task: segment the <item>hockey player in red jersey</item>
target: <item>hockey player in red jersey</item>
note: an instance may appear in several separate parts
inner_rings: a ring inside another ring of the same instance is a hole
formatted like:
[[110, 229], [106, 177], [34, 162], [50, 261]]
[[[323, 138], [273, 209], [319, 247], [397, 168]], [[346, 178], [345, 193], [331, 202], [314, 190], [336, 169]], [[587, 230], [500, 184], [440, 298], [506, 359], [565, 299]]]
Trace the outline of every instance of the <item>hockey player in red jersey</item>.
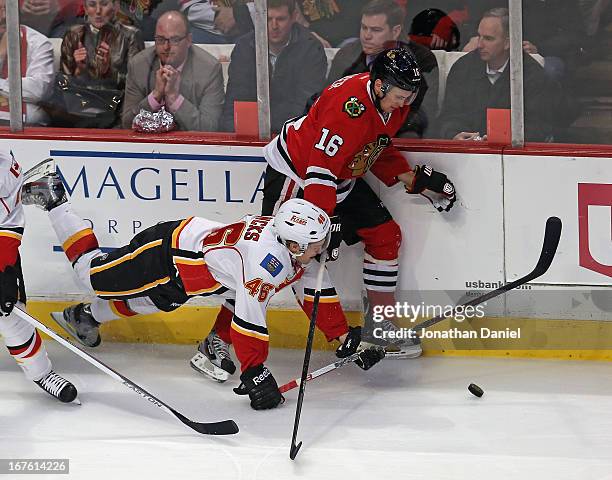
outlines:
[[[445, 175], [427, 166], [418, 166], [412, 169], [406, 159], [392, 144], [391, 140], [405, 120], [421, 84], [421, 74], [415, 58], [405, 49], [391, 49], [379, 54], [373, 63], [370, 73], [352, 75], [338, 80], [326, 88], [305, 116], [287, 121], [279, 135], [263, 149], [267, 164], [262, 214], [271, 215], [289, 198], [302, 197], [325, 210], [331, 216], [332, 230], [329, 252], [331, 261], [337, 259], [341, 240], [351, 245], [361, 241], [365, 247], [363, 275], [368, 304], [382, 306], [394, 304], [398, 270], [398, 256], [401, 239], [400, 228], [377, 196], [362, 178], [369, 170], [388, 187], [402, 181], [407, 193], [425, 195], [439, 211], [449, 211], [455, 201], [454, 186]], [[364, 340], [386, 346], [388, 353], [405, 358], [418, 356], [422, 352], [418, 338], [395, 344], [375, 335], [372, 314], [365, 313]], [[347, 325], [332, 281], [326, 275], [318, 314], [321, 322]], [[307, 272], [303, 277], [312, 296], [305, 298], [304, 307], [307, 312], [312, 309], [314, 274]], [[397, 328], [388, 318], [376, 327], [390, 333]]]
[[[209, 338], [216, 338], [201, 358], [192, 360], [193, 367], [221, 382], [236, 370], [228, 351], [232, 343], [241, 366], [241, 385], [234, 391], [249, 396], [253, 409], [274, 408], [283, 401], [275, 379], [264, 364], [268, 354], [268, 332], [266, 324], [266, 310], [271, 297], [283, 288], [299, 280], [307, 264], [327, 247], [330, 220], [326, 213], [309, 202], [298, 199], [287, 202], [275, 217], [247, 215], [237, 222], [226, 225], [199, 217], [159, 223], [140, 232], [125, 246], [104, 255], [89, 224], [74, 213], [58, 174], [51, 174], [41, 180], [23, 185], [23, 204], [35, 204], [46, 210], [59, 240], [81, 283], [98, 297], [90, 303], [83, 303], [69, 307], [53, 317], [66, 331], [86, 346], [95, 347], [101, 342], [99, 327], [101, 323], [132, 316], [174, 310], [195, 296], [219, 295], [226, 299]], [[357, 364], [367, 370], [385, 356], [383, 351], [370, 348], [362, 351]], [[359, 346], [355, 339], [359, 334], [359, 328], [352, 335], [347, 331], [337, 355], [347, 356], [356, 352]]]
[[32, 380], [45, 391], [59, 400], [66, 403], [72, 402], [77, 396], [77, 391], [73, 384], [54, 372], [43, 342], [37, 330], [12, 312], [15, 304], [24, 309], [26, 301], [25, 287], [21, 267], [19, 248], [24, 230], [25, 220], [20, 194], [23, 181], [22, 169], [11, 153], [10, 155], [0, 151], [0, 333], [10, 353], [24, 372], [28, 379]]

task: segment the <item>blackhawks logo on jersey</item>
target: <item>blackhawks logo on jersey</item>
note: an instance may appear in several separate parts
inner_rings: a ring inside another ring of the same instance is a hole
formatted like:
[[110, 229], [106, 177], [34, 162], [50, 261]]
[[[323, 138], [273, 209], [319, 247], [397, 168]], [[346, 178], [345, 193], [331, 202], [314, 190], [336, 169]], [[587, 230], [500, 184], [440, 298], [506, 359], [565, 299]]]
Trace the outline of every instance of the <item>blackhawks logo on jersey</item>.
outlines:
[[385, 148], [390, 145], [391, 141], [390, 137], [384, 134], [378, 136], [377, 140], [364, 145], [363, 149], [356, 155], [353, 160], [347, 167], [353, 171], [353, 176], [362, 176], [368, 171]]
[[358, 98], [353, 96], [348, 99], [344, 104], [343, 111], [347, 113], [350, 118], [357, 118], [362, 115], [366, 108], [361, 102], [359, 102]]

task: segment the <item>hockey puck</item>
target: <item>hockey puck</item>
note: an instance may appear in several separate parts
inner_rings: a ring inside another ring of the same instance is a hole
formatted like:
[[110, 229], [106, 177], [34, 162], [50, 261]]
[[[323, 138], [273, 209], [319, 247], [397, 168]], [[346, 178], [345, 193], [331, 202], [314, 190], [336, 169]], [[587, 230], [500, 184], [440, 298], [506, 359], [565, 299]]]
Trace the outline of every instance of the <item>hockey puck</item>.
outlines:
[[484, 392], [478, 385], [471, 383], [468, 387], [468, 389], [470, 392], [471, 393], [477, 397], [482, 397], [484, 393]]

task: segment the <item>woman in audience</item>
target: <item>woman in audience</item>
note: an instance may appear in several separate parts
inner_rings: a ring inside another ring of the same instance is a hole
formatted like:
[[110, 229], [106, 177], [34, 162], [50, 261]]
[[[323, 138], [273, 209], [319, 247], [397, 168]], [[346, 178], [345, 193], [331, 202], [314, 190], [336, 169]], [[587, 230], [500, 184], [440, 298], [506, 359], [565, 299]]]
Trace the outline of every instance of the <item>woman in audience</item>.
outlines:
[[[119, 0], [84, 0], [85, 24], [72, 26], [64, 35], [61, 48], [60, 73], [64, 75], [66, 88], [70, 89], [71, 84], [75, 85], [75, 91], [82, 86], [98, 92], [102, 98], [109, 98], [108, 92], [119, 91], [121, 98], [125, 85], [128, 60], [138, 52], [144, 49], [144, 43], [139, 30], [134, 27], [125, 25], [116, 20], [116, 14], [119, 9]], [[78, 124], [74, 126], [103, 127], [115, 126], [111, 125], [102, 125], [98, 122], [91, 125]], [[119, 119], [120, 108], [116, 107], [115, 118]]]

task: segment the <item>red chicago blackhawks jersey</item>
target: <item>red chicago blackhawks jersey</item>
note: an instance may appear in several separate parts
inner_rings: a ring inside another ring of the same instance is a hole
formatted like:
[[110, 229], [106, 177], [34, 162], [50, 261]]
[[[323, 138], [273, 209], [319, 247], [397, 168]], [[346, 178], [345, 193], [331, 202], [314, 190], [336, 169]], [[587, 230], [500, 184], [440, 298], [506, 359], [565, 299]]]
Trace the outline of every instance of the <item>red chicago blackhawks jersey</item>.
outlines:
[[410, 171], [409, 163], [392, 144], [391, 140], [404, 122], [410, 110], [408, 105], [394, 111], [385, 118], [376, 108], [370, 93], [369, 72], [342, 78], [326, 88], [306, 116], [287, 121], [279, 135], [264, 148], [264, 156], [271, 167], [294, 180], [304, 191], [304, 198], [332, 214], [336, 204], [347, 196], [357, 178], [366, 174], [369, 170], [389, 187], [397, 182], [396, 175]]
[[14, 265], [17, 259], [19, 247], [24, 229], [25, 219], [21, 202], [22, 170], [11, 154], [0, 152], [0, 272], [8, 265]]

